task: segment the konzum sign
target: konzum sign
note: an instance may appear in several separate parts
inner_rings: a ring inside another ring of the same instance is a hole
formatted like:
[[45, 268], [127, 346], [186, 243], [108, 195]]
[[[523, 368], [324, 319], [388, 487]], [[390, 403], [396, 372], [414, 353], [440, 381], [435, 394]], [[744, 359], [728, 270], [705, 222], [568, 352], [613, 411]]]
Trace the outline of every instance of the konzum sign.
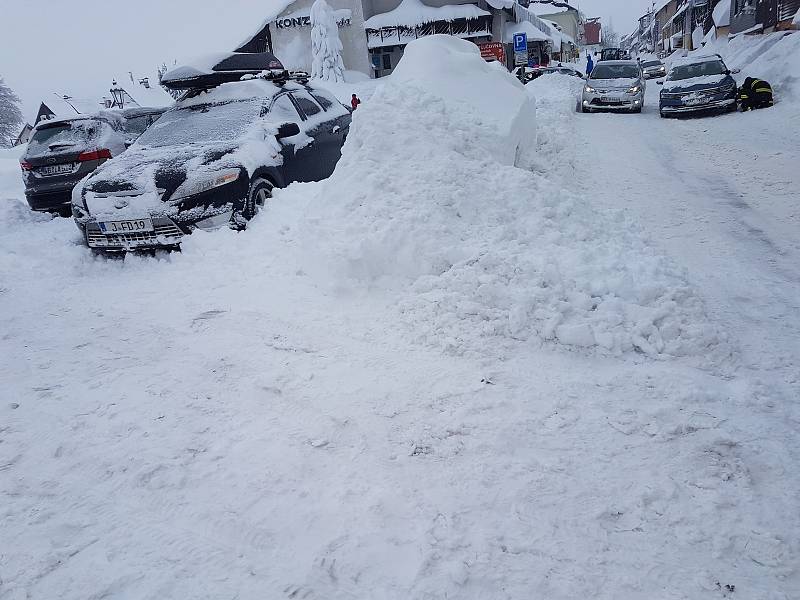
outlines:
[[[296, 15], [279, 18], [275, 21], [276, 28], [281, 29], [307, 27], [311, 27], [310, 15]], [[348, 9], [337, 11], [334, 12], [339, 27], [351, 26], [351, 11]]]

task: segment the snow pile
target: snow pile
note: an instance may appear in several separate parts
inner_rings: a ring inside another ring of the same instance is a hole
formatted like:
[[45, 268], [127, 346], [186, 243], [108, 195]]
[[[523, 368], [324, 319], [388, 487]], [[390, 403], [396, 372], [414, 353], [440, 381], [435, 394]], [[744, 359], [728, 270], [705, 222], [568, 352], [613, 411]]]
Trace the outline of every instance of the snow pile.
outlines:
[[376, 14], [365, 21], [364, 28], [369, 29], [379, 29], [391, 27], [407, 27], [411, 28], [436, 21], [453, 21], [459, 19], [475, 19], [482, 16], [489, 16], [490, 13], [479, 8], [473, 4], [461, 4], [436, 7], [429, 6], [418, 0], [403, 0], [397, 8], [385, 13]]
[[797, 58], [800, 54], [800, 33], [783, 31], [765, 35], [751, 36], [739, 36], [732, 39], [717, 39], [710, 48], [708, 46], [697, 53], [706, 54], [713, 52], [721, 55], [730, 69], [740, 69], [741, 73], [737, 74], [736, 78], [740, 83], [747, 77], [755, 77], [769, 81], [776, 93], [776, 102], [787, 100], [800, 101], [800, 62]]
[[730, 25], [731, 0], [721, 0], [714, 8], [712, 13], [713, 21], [716, 27], [726, 27]]
[[[503, 147], [513, 147], [513, 140], [498, 123], [533, 121], [533, 111], [522, 97], [519, 84], [503, 71], [481, 61], [474, 45], [459, 40], [429, 38], [410, 44], [392, 80], [356, 113], [343, 157], [332, 178], [318, 187], [306, 213], [314, 216], [300, 246], [317, 248], [323, 254], [327, 272], [342, 287], [347, 280], [356, 288], [368, 287], [395, 296], [398, 309], [416, 339], [461, 351], [480, 348], [485, 337], [550, 340], [571, 346], [604, 348], [615, 353], [635, 350], [651, 355], [703, 354], [717, 341], [683, 275], [644, 242], [639, 232], [618, 215], [595, 211], [590, 200], [567, 192], [561, 183], [513, 166]], [[294, 189], [281, 199], [290, 202], [308, 190]]]

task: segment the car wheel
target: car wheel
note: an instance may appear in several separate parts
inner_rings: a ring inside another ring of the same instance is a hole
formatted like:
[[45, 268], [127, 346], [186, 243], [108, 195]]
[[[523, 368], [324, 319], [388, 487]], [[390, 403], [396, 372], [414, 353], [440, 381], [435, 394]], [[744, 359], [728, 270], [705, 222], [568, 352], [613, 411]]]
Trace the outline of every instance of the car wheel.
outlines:
[[272, 192], [273, 186], [271, 182], [262, 178], [256, 178], [251, 182], [247, 196], [241, 208], [233, 211], [231, 219], [231, 227], [238, 230], [242, 230], [246, 229], [248, 223], [269, 200], [272, 196]]
[[663, 111], [659, 111], [661, 112], [659, 113], [661, 118], [667, 118], [667, 116]]
[[641, 107], [634, 108], [631, 112], [635, 114], [643, 113], [642, 112], [642, 107], [640, 106]]

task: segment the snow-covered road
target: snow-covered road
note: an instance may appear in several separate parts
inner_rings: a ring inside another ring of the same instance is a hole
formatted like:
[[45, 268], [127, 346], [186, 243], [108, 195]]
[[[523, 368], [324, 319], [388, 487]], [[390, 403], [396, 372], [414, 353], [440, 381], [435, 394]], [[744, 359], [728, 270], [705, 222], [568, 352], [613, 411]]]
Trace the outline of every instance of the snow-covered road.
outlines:
[[625, 209], [679, 264], [684, 265], [709, 306], [740, 350], [744, 366], [762, 374], [766, 382], [780, 387], [788, 399], [800, 397], [800, 291], [800, 210], [797, 167], [800, 156], [796, 133], [800, 128], [800, 112], [794, 104], [764, 111], [699, 119], [660, 119], [658, 113], [658, 85], [650, 81], [644, 115], [578, 115], [575, 132], [586, 143], [576, 145], [576, 163], [581, 170], [584, 193], [602, 206]]
[[[480, 130], [448, 122], [448, 106], [406, 90], [371, 101], [395, 103], [367, 141], [352, 132], [341, 172], [327, 184], [291, 186], [244, 234], [222, 231], [192, 235], [181, 254], [109, 260], [93, 257], [81, 246], [73, 223], [31, 215], [20, 201], [19, 183], [0, 184], [0, 561], [0, 599], [399, 599], [685, 600], [730, 598], [793, 600], [800, 597], [800, 414], [798, 410], [797, 219], [790, 196], [797, 156], [785, 125], [770, 124], [768, 113], [697, 121], [661, 121], [649, 105], [644, 115], [577, 115], [568, 78], [529, 86], [539, 101], [540, 142], [535, 175], [490, 161], [478, 150], [456, 147]], [[553, 303], [580, 316], [590, 287], [619, 308], [638, 296], [672, 298], [662, 312], [697, 320], [685, 355], [649, 355], [640, 345], [617, 352], [558, 341], [503, 303], [514, 294], [540, 308], [561, 284]], [[425, 147], [413, 148], [414, 131], [389, 133], [404, 108], [433, 132]], [[418, 263], [454, 241], [442, 273], [434, 278]], [[410, 173], [383, 173], [375, 144], [386, 144], [386, 157], [415, 167]], [[557, 274], [548, 280], [535, 271], [541, 250]], [[364, 274], [396, 267], [391, 283]], [[380, 114], [378, 104], [364, 104], [356, 120]], [[669, 290], [674, 281], [686, 267], [686, 290]], [[703, 347], [719, 328], [730, 340]], [[763, 175], [738, 170], [764, 160]], [[438, 171], [437, 152], [454, 159]], [[692, 147], [713, 138], [716, 150]]]

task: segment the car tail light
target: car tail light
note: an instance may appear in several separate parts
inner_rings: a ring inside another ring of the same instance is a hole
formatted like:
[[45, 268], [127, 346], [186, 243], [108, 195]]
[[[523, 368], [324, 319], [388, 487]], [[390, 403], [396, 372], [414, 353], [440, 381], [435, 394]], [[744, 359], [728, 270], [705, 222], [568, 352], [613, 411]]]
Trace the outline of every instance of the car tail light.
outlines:
[[20, 162], [20, 166], [23, 171], [31, 171], [33, 167], [32, 166], [29, 162], [22, 160]]
[[78, 162], [84, 162], [104, 159], [108, 159], [113, 158], [109, 149], [100, 149], [98, 150], [85, 152], [81, 153], [78, 157]]

